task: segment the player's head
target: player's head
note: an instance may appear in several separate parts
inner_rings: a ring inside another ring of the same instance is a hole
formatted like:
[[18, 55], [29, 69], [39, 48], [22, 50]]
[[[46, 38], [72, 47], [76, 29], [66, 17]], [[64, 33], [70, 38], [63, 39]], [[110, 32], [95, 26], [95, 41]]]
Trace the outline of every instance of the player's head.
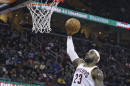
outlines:
[[100, 61], [100, 55], [98, 51], [94, 49], [92, 49], [88, 51], [85, 57], [86, 61], [88, 60], [89, 61], [97, 63]]

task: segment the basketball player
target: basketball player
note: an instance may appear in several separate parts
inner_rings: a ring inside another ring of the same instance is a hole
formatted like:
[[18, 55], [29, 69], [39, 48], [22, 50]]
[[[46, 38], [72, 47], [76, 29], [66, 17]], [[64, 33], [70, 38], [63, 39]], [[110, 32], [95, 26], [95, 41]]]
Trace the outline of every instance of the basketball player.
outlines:
[[67, 53], [69, 56], [72, 62], [76, 67], [76, 70], [74, 74], [72, 84], [71, 86], [104, 86], [103, 79], [104, 81], [103, 73], [96, 65], [100, 60], [100, 56], [98, 52], [99, 51], [97, 51], [94, 49], [89, 50], [87, 54], [86, 52], [85, 60], [84, 60], [80, 58], [79, 57], [76, 52], [75, 52], [73, 43], [72, 36], [68, 36], [67, 39]]

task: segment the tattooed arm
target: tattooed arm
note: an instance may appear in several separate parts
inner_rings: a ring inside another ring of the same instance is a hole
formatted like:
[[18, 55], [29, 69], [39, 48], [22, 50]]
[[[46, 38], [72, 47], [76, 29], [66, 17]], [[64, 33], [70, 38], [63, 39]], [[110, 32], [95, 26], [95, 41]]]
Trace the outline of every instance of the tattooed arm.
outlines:
[[104, 80], [103, 72], [99, 69], [94, 69], [92, 72], [92, 76], [95, 82], [95, 86], [104, 86], [103, 80]]

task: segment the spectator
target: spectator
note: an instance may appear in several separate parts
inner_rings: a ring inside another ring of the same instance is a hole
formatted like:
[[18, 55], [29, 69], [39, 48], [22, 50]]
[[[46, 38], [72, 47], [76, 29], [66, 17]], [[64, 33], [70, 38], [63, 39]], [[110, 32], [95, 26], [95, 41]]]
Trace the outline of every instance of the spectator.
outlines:
[[[0, 41], [0, 54], [1, 66], [0, 77], [12, 80], [13, 81], [23, 82], [28, 83], [38, 83], [45, 82], [47, 86], [70, 86], [72, 81], [73, 71], [75, 71], [75, 69], [72, 65], [66, 53], [66, 42], [65, 38], [57, 36], [47, 35], [43, 35], [39, 34], [35, 36], [32, 37], [33, 33], [31, 33], [27, 32], [27, 37], [24, 37], [26, 33], [24, 30], [22, 37], [19, 36], [21, 36], [19, 32], [14, 31], [10, 30], [4, 30], [5, 34], [1, 29], [0, 32], [0, 39], [2, 39], [2, 41]], [[77, 50], [80, 57], [84, 57], [84, 55], [87, 51], [93, 47], [99, 50], [101, 54], [101, 60], [99, 66], [103, 70], [104, 74], [105, 80], [104, 82], [106, 86], [129, 86], [130, 80], [129, 76], [130, 70], [130, 66], [129, 51], [123, 48], [118, 48], [115, 46], [111, 46], [105, 45], [102, 47], [100, 47], [94, 43], [90, 41], [85, 41], [83, 42], [76, 39], [74, 39], [75, 46], [76, 52]], [[32, 38], [36, 40], [40, 38], [39, 42], [42, 44], [40, 46], [36, 41], [31, 40], [33, 39]], [[48, 45], [43, 47], [42, 45], [43, 44], [41, 40], [42, 36], [44, 39], [44, 45]], [[11, 40], [6, 40], [9, 39]]]

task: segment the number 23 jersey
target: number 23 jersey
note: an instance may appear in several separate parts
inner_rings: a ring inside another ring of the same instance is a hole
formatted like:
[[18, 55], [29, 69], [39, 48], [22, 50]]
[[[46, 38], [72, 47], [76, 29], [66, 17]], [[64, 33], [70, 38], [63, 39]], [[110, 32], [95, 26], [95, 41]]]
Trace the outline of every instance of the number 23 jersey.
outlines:
[[97, 68], [97, 66], [89, 67], [84, 67], [84, 64], [80, 64], [76, 69], [76, 70], [73, 77], [72, 85], [70, 86], [95, 86], [95, 83], [93, 79], [92, 78], [91, 73], [94, 68]]

